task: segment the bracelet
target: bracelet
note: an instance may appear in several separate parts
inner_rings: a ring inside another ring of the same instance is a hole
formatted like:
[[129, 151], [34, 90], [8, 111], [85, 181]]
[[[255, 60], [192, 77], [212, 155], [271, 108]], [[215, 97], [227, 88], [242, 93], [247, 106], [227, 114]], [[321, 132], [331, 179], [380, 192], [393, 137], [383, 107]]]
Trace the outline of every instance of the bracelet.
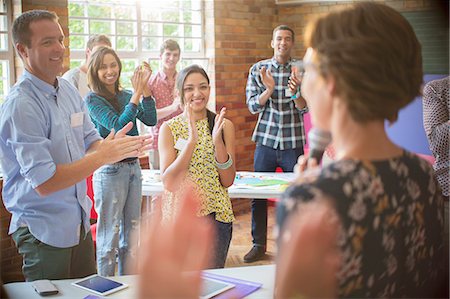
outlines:
[[231, 155], [228, 152], [228, 159], [227, 161], [223, 163], [219, 163], [216, 159], [215, 157], [216, 166], [219, 170], [220, 169], [224, 170], [230, 168], [232, 166], [233, 162]]

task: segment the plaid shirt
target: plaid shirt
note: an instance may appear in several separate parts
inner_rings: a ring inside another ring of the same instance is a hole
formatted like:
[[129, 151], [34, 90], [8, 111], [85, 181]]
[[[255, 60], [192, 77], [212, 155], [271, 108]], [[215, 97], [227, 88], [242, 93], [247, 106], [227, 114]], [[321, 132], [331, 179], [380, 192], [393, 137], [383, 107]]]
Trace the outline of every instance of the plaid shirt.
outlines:
[[[277, 149], [283, 150], [303, 147], [305, 143], [305, 135], [303, 121], [303, 113], [307, 112], [307, 108], [301, 109], [297, 109], [291, 95], [286, 93], [288, 86], [288, 81], [291, 74], [291, 62], [296, 60], [290, 60], [287, 64], [283, 65], [279, 64], [274, 58], [261, 61], [252, 66], [249, 73], [246, 90], [246, 102], [250, 112], [253, 114], [259, 113], [258, 121], [251, 139], [258, 144]], [[273, 93], [264, 106], [259, 105], [259, 97], [266, 89], [260, 77], [260, 69], [264, 66], [271, 71], [276, 84]]]

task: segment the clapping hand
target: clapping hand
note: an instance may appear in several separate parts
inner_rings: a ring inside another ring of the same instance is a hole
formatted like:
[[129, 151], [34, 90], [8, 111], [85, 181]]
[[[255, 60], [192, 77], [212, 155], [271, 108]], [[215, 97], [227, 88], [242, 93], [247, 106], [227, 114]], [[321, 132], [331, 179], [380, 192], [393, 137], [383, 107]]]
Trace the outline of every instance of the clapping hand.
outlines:
[[216, 113], [214, 126], [212, 132], [212, 137], [213, 143], [216, 145], [219, 141], [219, 143], [222, 142], [223, 144], [223, 131], [225, 124], [225, 119], [226, 107], [224, 107], [220, 110], [219, 114], [217, 114]]
[[133, 123], [129, 121], [129, 123], [116, 133], [113, 128], [110, 133], [99, 145], [100, 146], [96, 149], [102, 154], [98, 155], [103, 158], [105, 163], [103, 164], [111, 164], [122, 160], [126, 158], [134, 157], [138, 157], [145, 151], [149, 149], [151, 144], [153, 140], [153, 137], [149, 135], [135, 136], [129, 136], [125, 134], [133, 127]]
[[192, 108], [190, 101], [185, 103], [184, 112], [185, 116], [188, 123], [188, 127], [189, 133], [188, 141], [192, 142], [195, 144], [197, 142], [198, 138], [198, 131], [196, 127], [195, 118], [194, 120]]
[[267, 89], [271, 91], [273, 91], [275, 87], [275, 82], [272, 74], [271, 71], [264, 66], [263, 66], [260, 71], [261, 77], [262, 82], [266, 88]]
[[161, 198], [156, 201], [149, 221], [142, 221], [141, 244], [139, 250], [139, 266], [138, 287], [139, 298], [178, 298], [199, 299], [201, 287], [201, 271], [206, 268], [210, 257], [212, 240], [212, 224], [206, 219], [196, 216], [199, 204], [199, 200], [193, 189], [189, 189], [180, 201], [180, 206], [175, 215], [167, 221], [161, 221]]
[[143, 94], [146, 97], [151, 95], [151, 92], [148, 83], [152, 73], [150, 66], [147, 62], [143, 62], [141, 66], [136, 67], [132, 78], [131, 79], [132, 85], [135, 92], [139, 95]]
[[296, 94], [299, 87], [300, 87], [302, 79], [299, 75], [297, 70], [295, 69], [297, 68], [293, 68], [291, 75], [288, 82], [288, 86], [290, 90], [292, 95]]

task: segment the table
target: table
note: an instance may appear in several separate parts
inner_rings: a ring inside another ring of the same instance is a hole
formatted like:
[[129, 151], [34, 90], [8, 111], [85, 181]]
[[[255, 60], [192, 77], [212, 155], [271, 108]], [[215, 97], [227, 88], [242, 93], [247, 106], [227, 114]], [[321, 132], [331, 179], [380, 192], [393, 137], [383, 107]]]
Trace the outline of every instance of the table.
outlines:
[[[230, 268], [206, 270], [205, 272], [223, 275], [259, 283], [264, 285], [258, 290], [245, 298], [272, 298], [273, 296], [275, 273], [275, 265], [264, 265], [262, 266], [253, 266]], [[18, 282], [16, 283], [10, 283], [3, 286], [9, 299], [43, 299], [40, 295], [35, 292], [30, 282]], [[74, 298], [81, 299], [90, 294], [95, 294], [72, 285], [70, 284], [78, 279], [69, 279], [67, 280], [54, 280], [52, 281], [59, 290], [59, 294], [46, 297], [47, 298]], [[127, 298], [125, 299], [136, 298], [137, 293], [136, 280], [136, 275], [129, 275], [127, 276], [121, 276], [113, 277], [112, 279], [128, 284], [129, 287], [116, 293], [106, 296], [106, 298]]]
[[[240, 186], [236, 185], [236, 179], [235, 182], [232, 186], [228, 188], [228, 193], [231, 198], [253, 198], [258, 199], [279, 198], [282, 193], [283, 193], [284, 189], [276, 186], [262, 186], [258, 187]], [[159, 170], [142, 170], [143, 177], [142, 190], [143, 196], [153, 196], [161, 194], [164, 190], [162, 182], [160, 181]], [[239, 171], [237, 173], [237, 177], [248, 177], [263, 178], [278, 179], [290, 181], [294, 180], [294, 173], [260, 172], [251, 172]]]

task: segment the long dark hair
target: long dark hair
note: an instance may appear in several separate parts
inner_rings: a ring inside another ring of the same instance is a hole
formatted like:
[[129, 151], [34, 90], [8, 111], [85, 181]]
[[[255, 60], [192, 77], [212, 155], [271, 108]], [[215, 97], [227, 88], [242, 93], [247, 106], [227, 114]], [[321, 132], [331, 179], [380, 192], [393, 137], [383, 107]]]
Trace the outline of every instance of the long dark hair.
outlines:
[[[116, 52], [112, 48], [105, 46], [99, 46], [92, 54], [89, 62], [87, 76], [88, 84], [91, 90], [97, 94], [107, 99], [117, 112], [121, 110], [117, 96], [122, 89], [120, 83], [120, 78], [122, 67], [121, 62]], [[103, 58], [108, 54], [113, 55], [118, 64], [119, 68], [119, 74], [118, 79], [115, 83], [115, 91], [113, 95], [101, 81], [98, 76], [98, 71], [103, 63]]]
[[[194, 64], [185, 68], [180, 71], [177, 77], [176, 84], [176, 89], [178, 90], [182, 106], [183, 105], [185, 104], [185, 99], [183, 87], [184, 83], [186, 79], [190, 74], [197, 73], [201, 74], [207, 81], [208, 85], [210, 84], [210, 81], [208, 76], [206, 72], [201, 66]], [[207, 116], [210, 132], [212, 135], [212, 131], [214, 126], [215, 118], [216, 114], [208, 109], [207, 110]]]

